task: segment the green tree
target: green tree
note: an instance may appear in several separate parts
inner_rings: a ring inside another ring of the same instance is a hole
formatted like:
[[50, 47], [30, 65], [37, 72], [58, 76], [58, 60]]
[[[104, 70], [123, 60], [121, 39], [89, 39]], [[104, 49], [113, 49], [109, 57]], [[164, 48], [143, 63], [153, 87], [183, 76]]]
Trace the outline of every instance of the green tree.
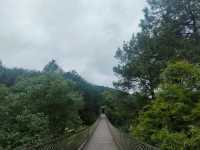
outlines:
[[63, 73], [63, 71], [56, 62], [57, 61], [53, 60], [51, 61], [44, 67], [43, 72], [48, 73]]
[[191, 150], [195, 150], [199, 144], [199, 138], [198, 134], [200, 129], [198, 123], [196, 122], [199, 118], [198, 111], [199, 111], [200, 89], [199, 90], [200, 80], [200, 68], [185, 61], [177, 61], [179, 62], [170, 63], [164, 71], [161, 76], [162, 82], [157, 90], [156, 99], [148, 105], [145, 111], [141, 112], [139, 116], [137, 125], [133, 129], [133, 134], [141, 140], [157, 146], [164, 150], [175, 150], [186, 149], [186, 147], [190, 148]]
[[32, 77], [21, 78], [16, 84], [16, 85], [9, 88], [5, 86], [1, 85], [0, 88], [0, 148], [7, 150], [15, 149], [17, 147], [28, 144], [33, 145], [46, 142], [55, 136], [61, 136], [64, 134], [68, 134], [68, 130], [79, 128], [82, 124], [81, 120], [78, 113], [83, 105], [82, 97], [80, 96], [79, 92], [72, 82], [64, 80], [62, 77], [57, 74], [45, 74]]
[[86, 125], [90, 125], [95, 122], [98, 116], [99, 116], [99, 112], [102, 99], [103, 99], [102, 94], [105, 91], [110, 89], [102, 86], [93, 85], [85, 80], [75, 71], [70, 71], [72, 72], [67, 72], [63, 75], [66, 80], [69, 80], [75, 83], [77, 87], [80, 91], [82, 96], [83, 96], [84, 106], [79, 112], [81, 118]]
[[129, 94], [124, 92], [112, 90], [110, 90], [103, 93], [103, 99], [101, 103], [101, 105], [105, 107], [106, 114], [107, 116], [114, 125], [125, 130], [126, 131], [128, 131], [134, 120], [132, 119], [135, 118], [138, 114], [138, 113], [143, 106], [147, 104], [147, 102], [144, 96], [140, 95], [139, 93], [135, 94]]
[[64, 134], [69, 135], [86, 125], [90, 125], [95, 121], [99, 114], [100, 103], [102, 99], [101, 95], [104, 91], [110, 89], [105, 87], [93, 85], [85, 80], [75, 71], [69, 72], [63, 72], [61, 68], [57, 65], [55, 61], [51, 61], [44, 69], [42, 72], [26, 70], [27, 69], [7, 68], [4, 66], [0, 66], [0, 149], [9, 150], [23, 147], [26, 145], [34, 145], [46, 142]]
[[[66, 125], [67, 121], [69, 124], [70, 120], [68, 120], [71, 116], [72, 115], [78, 119], [78, 110], [81, 108], [82, 104], [82, 98], [75, 87], [72, 82], [66, 81], [60, 76], [59, 76], [55, 74], [52, 75], [48, 74], [49, 75], [44, 75], [38, 76], [31, 78], [26, 79], [20, 82], [16, 85], [16, 88], [17, 92], [22, 91], [27, 95], [25, 95], [29, 101], [28, 102], [30, 105], [30, 109], [34, 112], [40, 112], [46, 114], [48, 118], [49, 122], [49, 128], [51, 132], [57, 134], [64, 133], [65, 127], [72, 128]], [[76, 114], [77, 116], [74, 115]]]
[[199, 0], [148, 0], [149, 6], [144, 10], [145, 16], [140, 25], [142, 30], [128, 42], [124, 43], [122, 47], [118, 49], [116, 53], [116, 57], [119, 61], [119, 66], [114, 67], [114, 71], [119, 77], [119, 81], [115, 85], [125, 90], [138, 90], [138, 89], [144, 93], [149, 97], [154, 97], [155, 89], [160, 82], [160, 74], [165, 67], [167, 66], [167, 62], [172, 60], [183, 59], [187, 60], [192, 63], [199, 63], [200, 57], [200, 48], [199, 50], [200, 43], [199, 39], [200, 33], [200, 26], [199, 24], [200, 20], [199, 9], [200, 4]]

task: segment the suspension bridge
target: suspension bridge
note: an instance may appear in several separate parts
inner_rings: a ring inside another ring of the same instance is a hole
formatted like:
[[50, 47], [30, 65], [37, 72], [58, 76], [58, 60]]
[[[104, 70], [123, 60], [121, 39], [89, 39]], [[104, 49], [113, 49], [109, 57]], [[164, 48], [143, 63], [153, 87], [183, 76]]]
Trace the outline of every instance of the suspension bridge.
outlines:
[[53, 141], [51, 141], [45, 144], [33, 147], [27, 147], [22, 149], [27, 150], [159, 150], [159, 149], [150, 145], [140, 142], [126, 134], [122, 132], [113, 126], [104, 114], [102, 114], [92, 126], [88, 128], [83, 130], [76, 134], [70, 137], [65, 137], [59, 138]]

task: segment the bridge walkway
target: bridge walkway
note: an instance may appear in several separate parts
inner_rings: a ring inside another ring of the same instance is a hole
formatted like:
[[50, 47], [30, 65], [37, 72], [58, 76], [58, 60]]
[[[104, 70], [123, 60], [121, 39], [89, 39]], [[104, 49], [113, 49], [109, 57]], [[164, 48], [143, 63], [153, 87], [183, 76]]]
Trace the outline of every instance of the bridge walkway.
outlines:
[[110, 131], [108, 125], [106, 121], [107, 121], [105, 115], [101, 115], [101, 118], [97, 127], [91, 138], [88, 143], [85, 147], [84, 150], [118, 150], [117, 146], [114, 141]]

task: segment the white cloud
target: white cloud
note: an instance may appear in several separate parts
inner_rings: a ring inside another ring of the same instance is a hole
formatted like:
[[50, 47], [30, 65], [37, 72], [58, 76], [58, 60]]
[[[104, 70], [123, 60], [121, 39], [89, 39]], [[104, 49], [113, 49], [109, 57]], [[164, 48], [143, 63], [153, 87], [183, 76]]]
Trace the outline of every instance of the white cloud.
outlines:
[[55, 58], [65, 71], [73, 69], [77, 70], [81, 75], [89, 81], [98, 84], [112, 86], [112, 80], [115, 79], [111, 68], [116, 65], [116, 61], [113, 57], [117, 48], [121, 45], [124, 40], [128, 40], [131, 36], [133, 32], [139, 31], [138, 24], [143, 15], [142, 9], [145, 7], [145, 0], [126, 0], [122, 1], [118, 0], [58, 0], [0, 0], [0, 17], [1, 21], [0, 28], [0, 58], [7, 67], [23, 67], [31, 69], [41, 69], [50, 59]]

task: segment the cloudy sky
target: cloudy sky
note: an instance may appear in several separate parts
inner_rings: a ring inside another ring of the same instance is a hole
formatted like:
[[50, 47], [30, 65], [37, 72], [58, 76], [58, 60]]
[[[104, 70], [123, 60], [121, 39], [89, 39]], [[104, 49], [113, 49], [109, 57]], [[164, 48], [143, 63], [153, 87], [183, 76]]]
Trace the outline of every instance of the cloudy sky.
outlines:
[[113, 56], [117, 48], [122, 45], [123, 41], [130, 39], [132, 33], [140, 31], [138, 25], [143, 15], [142, 9], [145, 7], [145, 0], [0, 0], [0, 60], [8, 67], [20, 67], [40, 70], [52, 59], [56, 59], [59, 65], [66, 71], [74, 69], [81, 74], [84, 78], [93, 83], [103, 85], [111, 86], [112, 82], [115, 78], [112, 69], [117, 63]]

